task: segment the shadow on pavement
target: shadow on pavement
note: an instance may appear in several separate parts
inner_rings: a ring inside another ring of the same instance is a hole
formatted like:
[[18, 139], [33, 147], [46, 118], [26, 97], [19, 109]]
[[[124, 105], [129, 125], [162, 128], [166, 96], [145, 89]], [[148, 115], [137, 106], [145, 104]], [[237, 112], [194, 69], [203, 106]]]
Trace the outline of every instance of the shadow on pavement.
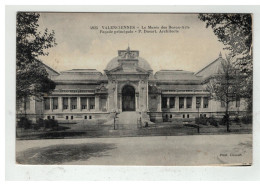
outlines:
[[88, 143], [84, 144], [74, 144], [54, 145], [42, 148], [32, 148], [16, 154], [16, 162], [19, 164], [37, 165], [46, 164], [46, 165], [53, 164], [62, 164], [68, 162], [74, 161], [85, 160], [89, 159], [91, 157], [97, 157], [110, 156], [105, 152], [107, 151], [116, 148], [115, 144], [95, 143]]

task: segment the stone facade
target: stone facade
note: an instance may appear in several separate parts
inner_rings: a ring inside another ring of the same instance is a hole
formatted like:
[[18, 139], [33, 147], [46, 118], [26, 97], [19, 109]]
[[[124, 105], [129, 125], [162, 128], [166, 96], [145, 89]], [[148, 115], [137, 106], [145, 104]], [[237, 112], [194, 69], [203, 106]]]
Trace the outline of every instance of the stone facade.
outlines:
[[[148, 62], [139, 56], [139, 51], [132, 50], [128, 49], [118, 51], [118, 56], [111, 60], [108, 64], [103, 74], [95, 69], [75, 69], [59, 73], [46, 66], [51, 79], [56, 82], [56, 88], [51, 95], [44, 95], [43, 99], [36, 99], [32, 97], [26, 108], [26, 114], [34, 120], [38, 118], [51, 119], [55, 119], [61, 122], [71, 123], [93, 119], [106, 118], [107, 115], [114, 112], [133, 111], [148, 114], [151, 121], [155, 122], [170, 121], [190, 121], [199, 116], [222, 116], [225, 110], [221, 103], [213, 100], [209, 98], [209, 94], [206, 90], [206, 83], [207, 79], [219, 71], [220, 64], [223, 59], [221, 55], [214, 61], [196, 73], [179, 70], [163, 70], [159, 71], [154, 74]], [[233, 103], [230, 109], [232, 114], [244, 111], [246, 106], [245, 102], [242, 98], [241, 100]], [[19, 116], [25, 113], [23, 105], [16, 110]]]

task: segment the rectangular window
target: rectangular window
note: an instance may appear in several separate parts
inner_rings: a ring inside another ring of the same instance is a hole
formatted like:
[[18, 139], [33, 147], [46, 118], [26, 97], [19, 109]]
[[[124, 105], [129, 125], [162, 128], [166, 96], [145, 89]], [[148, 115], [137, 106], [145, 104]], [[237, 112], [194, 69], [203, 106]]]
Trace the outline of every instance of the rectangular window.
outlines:
[[66, 120], [68, 120], [68, 118], [70, 117], [66, 116]]
[[192, 108], [192, 97], [187, 97], [186, 100], [186, 108]]
[[71, 100], [71, 108], [73, 109], [77, 109], [77, 97], [72, 97]]
[[25, 101], [26, 109], [26, 110], [30, 110], [30, 98], [26, 98], [26, 103]]
[[167, 97], [162, 97], [162, 108], [167, 108]]
[[71, 116], [72, 121], [73, 120], [73, 116]]
[[89, 119], [92, 119], [92, 116], [89, 116]]
[[50, 116], [47, 116], [47, 119], [50, 119]]
[[170, 97], [170, 108], [175, 108], [175, 97]]
[[107, 103], [107, 97], [101, 97], [100, 100], [100, 107], [102, 111], [106, 111], [107, 109], [106, 105]]
[[196, 97], [196, 108], [200, 108], [201, 106], [201, 97]]
[[68, 99], [69, 98], [65, 97], [63, 99], [63, 109], [68, 109]]
[[56, 97], [54, 98], [53, 99], [53, 109], [58, 109], [58, 98]]
[[184, 97], [179, 97], [179, 108], [184, 108]]
[[208, 108], [208, 97], [204, 97], [203, 100], [203, 108]]
[[55, 118], [55, 116], [52, 116], [53, 121]]
[[89, 98], [90, 109], [95, 109], [95, 99], [96, 98], [93, 97]]
[[82, 97], [81, 100], [81, 108], [83, 109], [87, 109], [87, 98], [86, 97]]
[[183, 114], [183, 118], [185, 118], [185, 114]]
[[189, 114], [187, 114], [187, 118], [189, 118]]
[[240, 107], [240, 98], [238, 96], [236, 99], [236, 107]]
[[48, 98], [44, 98], [44, 104], [45, 110], [50, 110], [50, 99]]
[[84, 119], [87, 119], [87, 116], [84, 116]]
[[16, 105], [17, 110], [22, 108], [23, 106], [23, 102], [21, 100], [17, 100], [17, 107]]

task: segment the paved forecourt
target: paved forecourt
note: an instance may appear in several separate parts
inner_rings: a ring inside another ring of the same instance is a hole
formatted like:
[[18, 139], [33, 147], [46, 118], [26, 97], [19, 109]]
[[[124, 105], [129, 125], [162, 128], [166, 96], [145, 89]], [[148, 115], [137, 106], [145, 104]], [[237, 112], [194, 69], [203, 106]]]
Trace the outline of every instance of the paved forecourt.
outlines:
[[71, 164], [102, 165], [207, 165], [230, 164], [250, 164], [252, 161], [252, 134], [232, 134], [228, 135], [205, 135], [183, 136], [165, 136], [143, 137], [102, 138], [65, 139], [31, 140], [17, 140], [16, 144], [17, 156], [17, 162], [25, 164]]

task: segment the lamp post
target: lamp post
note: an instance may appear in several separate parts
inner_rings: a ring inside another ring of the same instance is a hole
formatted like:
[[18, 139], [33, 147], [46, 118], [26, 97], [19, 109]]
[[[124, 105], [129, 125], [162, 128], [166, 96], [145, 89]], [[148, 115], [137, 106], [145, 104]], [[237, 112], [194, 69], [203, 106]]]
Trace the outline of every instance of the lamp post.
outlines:
[[116, 116], [115, 114], [114, 121], [114, 129], [115, 131], [115, 126]]
[[116, 122], [117, 114], [118, 114], [116, 110], [115, 112], [114, 121], [114, 130], [116, 130]]

